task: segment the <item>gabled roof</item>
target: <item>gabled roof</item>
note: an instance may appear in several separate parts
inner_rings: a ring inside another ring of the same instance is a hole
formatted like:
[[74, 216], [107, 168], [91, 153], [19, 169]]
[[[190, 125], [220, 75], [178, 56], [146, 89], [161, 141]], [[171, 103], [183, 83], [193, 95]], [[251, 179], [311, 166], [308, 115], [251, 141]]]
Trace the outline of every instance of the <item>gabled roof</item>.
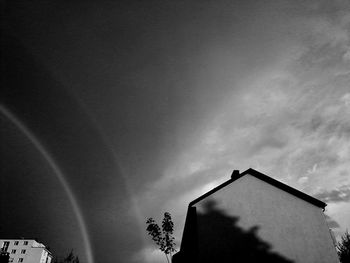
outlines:
[[231, 179], [214, 188], [208, 192], [197, 198], [189, 203], [189, 206], [192, 206], [198, 202], [202, 200], [221, 189], [226, 186], [232, 183], [242, 177], [248, 174], [257, 178], [284, 191], [312, 204], [325, 210], [327, 204], [317, 199], [302, 192], [283, 183], [270, 177], [251, 168], [240, 174], [238, 170], [234, 170], [231, 176]]

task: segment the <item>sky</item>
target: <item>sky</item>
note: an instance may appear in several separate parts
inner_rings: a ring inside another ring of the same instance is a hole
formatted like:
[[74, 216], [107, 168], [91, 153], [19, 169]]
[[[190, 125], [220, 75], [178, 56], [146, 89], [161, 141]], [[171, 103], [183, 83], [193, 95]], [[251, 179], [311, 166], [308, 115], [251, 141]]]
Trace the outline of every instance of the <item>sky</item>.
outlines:
[[350, 7], [349, 1], [165, 1], [41, 1], [5, 1], [2, 5], [2, 72], [0, 106], [1, 172], [0, 237], [35, 237], [48, 246], [56, 256], [63, 256], [73, 249], [83, 263], [106, 262], [161, 262], [165, 260], [146, 233], [146, 218], [153, 217], [159, 221], [165, 211], [171, 212], [175, 225], [176, 244], [180, 244], [187, 206], [190, 201], [228, 179], [235, 168], [241, 171], [253, 168], [319, 199], [327, 203], [326, 213], [329, 224], [337, 238], [350, 228]]

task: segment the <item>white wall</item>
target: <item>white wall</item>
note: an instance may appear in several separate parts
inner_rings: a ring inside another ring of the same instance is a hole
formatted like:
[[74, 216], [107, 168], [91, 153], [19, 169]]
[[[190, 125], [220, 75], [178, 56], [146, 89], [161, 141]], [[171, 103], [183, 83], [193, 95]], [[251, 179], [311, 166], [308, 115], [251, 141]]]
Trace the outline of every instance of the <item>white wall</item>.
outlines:
[[[322, 209], [250, 175], [246, 175], [237, 180], [196, 204], [197, 212], [199, 215], [205, 213], [205, 205], [208, 200], [214, 200], [216, 208], [229, 216], [238, 217], [237, 225], [244, 231], [247, 231], [256, 225], [258, 228], [256, 232], [259, 238], [271, 246], [271, 251], [275, 252], [291, 261], [295, 263], [336, 263], [338, 260], [336, 253]], [[198, 231], [201, 231], [201, 217], [198, 217]], [[204, 234], [199, 233], [199, 238], [204, 238]]]

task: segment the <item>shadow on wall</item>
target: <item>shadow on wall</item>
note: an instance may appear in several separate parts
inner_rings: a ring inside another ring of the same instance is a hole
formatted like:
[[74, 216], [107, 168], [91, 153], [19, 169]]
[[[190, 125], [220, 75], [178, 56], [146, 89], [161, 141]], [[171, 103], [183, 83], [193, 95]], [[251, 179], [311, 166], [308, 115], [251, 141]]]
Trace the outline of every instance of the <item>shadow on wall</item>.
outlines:
[[293, 261], [283, 257], [283, 256], [271, 251], [272, 248], [270, 244], [260, 239], [257, 234], [259, 227], [255, 226], [246, 231], [238, 226], [239, 217], [229, 216], [223, 211], [217, 208], [215, 201], [209, 200], [205, 205], [204, 213], [197, 213], [198, 253], [198, 262], [254, 262], [285, 263], [292, 263]]

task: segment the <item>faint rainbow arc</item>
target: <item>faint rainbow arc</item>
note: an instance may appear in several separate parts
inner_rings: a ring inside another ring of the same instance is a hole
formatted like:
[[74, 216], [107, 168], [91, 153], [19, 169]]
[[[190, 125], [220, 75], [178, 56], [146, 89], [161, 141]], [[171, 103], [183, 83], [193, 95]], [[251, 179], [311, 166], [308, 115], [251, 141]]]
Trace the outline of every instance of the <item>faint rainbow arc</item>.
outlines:
[[92, 113], [87, 109], [86, 105], [79, 97], [74, 94], [70, 94], [76, 101], [88, 118], [90, 122], [94, 125], [97, 133], [102, 141], [102, 142], [111, 155], [115, 166], [120, 173], [122, 179], [124, 183], [126, 192], [131, 204], [132, 209], [136, 217], [137, 222], [140, 233], [143, 231], [143, 227], [145, 223], [142, 218], [141, 212], [139, 207], [137, 199], [131, 186], [127, 176], [125, 170], [119, 161], [119, 157], [116, 151], [109, 145], [111, 145], [110, 141], [107, 136], [103, 131], [99, 123]]
[[7, 118], [27, 137], [49, 164], [55, 173], [64, 189], [72, 206], [74, 212], [77, 219], [84, 243], [85, 251], [88, 263], [94, 263], [94, 259], [88, 234], [87, 228], [80, 209], [75, 197], [68, 183], [65, 179], [63, 173], [49, 153], [43, 146], [40, 142], [30, 131], [18, 118], [2, 105], [0, 105], [0, 112]]
[[111, 147], [108, 139], [106, 135], [105, 135], [97, 121], [86, 111], [85, 111], [87, 115], [95, 126], [96, 130], [97, 131], [105, 146], [109, 151], [113, 158], [114, 163], [116, 167], [119, 171], [125, 186], [125, 189], [128, 197], [131, 203], [131, 206], [134, 213], [135, 214], [138, 225], [139, 232], [142, 233], [143, 231], [142, 224], [143, 222], [141, 212], [138, 204], [137, 199], [131, 187], [125, 171], [121, 164], [120, 164], [118, 155], [115, 150]]

